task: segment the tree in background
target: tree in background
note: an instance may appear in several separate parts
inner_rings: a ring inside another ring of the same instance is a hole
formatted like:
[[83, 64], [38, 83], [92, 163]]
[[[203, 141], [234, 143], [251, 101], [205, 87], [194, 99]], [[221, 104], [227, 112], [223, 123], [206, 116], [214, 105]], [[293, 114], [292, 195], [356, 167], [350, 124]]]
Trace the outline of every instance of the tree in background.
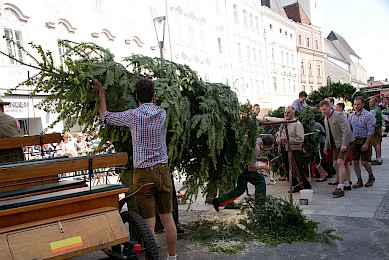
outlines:
[[[65, 121], [65, 131], [69, 129], [76, 123], [83, 126], [85, 131], [92, 132], [97, 131], [103, 145], [108, 142], [114, 144], [116, 152], [128, 152], [129, 158], [128, 169], [121, 174], [125, 185], [132, 187], [132, 142], [129, 128], [113, 126], [102, 126], [99, 121], [98, 112], [97, 92], [90, 86], [97, 79], [105, 86], [108, 111], [120, 111], [138, 107], [134, 96], [135, 84], [140, 78], [149, 78], [154, 80], [157, 94], [157, 103], [167, 111], [167, 141], [170, 170], [176, 170], [178, 177], [186, 177], [184, 184], [187, 197], [196, 196], [200, 190], [205, 194], [212, 193], [218, 188], [223, 187], [229, 188], [236, 183], [237, 177], [251, 159], [258, 134], [258, 126], [254, 114], [247, 105], [240, 106], [236, 94], [225, 84], [204, 82], [187, 66], [157, 58], [153, 58], [137, 55], [124, 58], [121, 63], [115, 61], [114, 57], [108, 50], [91, 43], [77, 43], [61, 40], [60, 45], [67, 50], [64, 55], [65, 65], [55, 66], [51, 51], [44, 51], [40, 45], [30, 44], [33, 50], [37, 51], [37, 57], [23, 49], [36, 64], [23, 64], [35, 70], [36, 74], [19, 84], [14, 90], [23, 85], [33, 86], [32, 96], [43, 93], [48, 96], [37, 107], [49, 113], [57, 113], [59, 116], [52, 126], [61, 121]], [[11, 58], [7, 53], [0, 52]]]

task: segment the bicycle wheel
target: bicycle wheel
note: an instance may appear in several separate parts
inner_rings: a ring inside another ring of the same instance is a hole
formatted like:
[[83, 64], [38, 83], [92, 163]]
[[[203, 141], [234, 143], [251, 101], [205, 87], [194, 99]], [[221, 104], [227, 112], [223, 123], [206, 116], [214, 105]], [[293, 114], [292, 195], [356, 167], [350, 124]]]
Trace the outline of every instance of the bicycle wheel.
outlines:
[[[122, 220], [129, 232], [129, 242], [119, 245], [114, 246], [109, 249], [102, 250], [109, 256], [114, 259], [136, 259], [155, 260], [159, 260], [159, 254], [157, 246], [154, 238], [149, 229], [148, 225], [144, 220], [138, 213], [131, 211], [123, 211], [121, 215]], [[135, 257], [135, 253], [133, 249], [134, 244], [141, 244], [141, 255]]]

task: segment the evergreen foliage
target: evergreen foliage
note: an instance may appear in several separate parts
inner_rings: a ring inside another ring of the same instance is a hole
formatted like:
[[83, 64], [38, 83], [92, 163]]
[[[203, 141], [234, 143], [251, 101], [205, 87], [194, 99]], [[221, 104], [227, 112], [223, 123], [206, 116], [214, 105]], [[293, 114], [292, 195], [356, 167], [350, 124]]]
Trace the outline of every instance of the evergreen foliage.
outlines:
[[361, 96], [366, 99], [366, 93], [363, 91], [357, 91], [357, 89], [350, 84], [346, 83], [334, 82], [330, 84], [325, 86], [320, 87], [319, 89], [314, 91], [309, 94], [306, 102], [311, 106], [316, 107], [318, 107], [320, 102], [326, 98], [330, 97], [337, 98], [341, 98], [348, 101], [353, 102], [353, 101], [357, 96]]
[[[157, 58], [153, 58], [137, 55], [124, 58], [121, 63], [115, 61], [114, 57], [108, 50], [91, 43], [76, 43], [68, 41], [60, 41], [60, 45], [67, 50], [64, 56], [65, 66], [55, 66], [51, 51], [46, 51], [39, 45], [31, 44], [32, 49], [38, 53], [38, 58], [23, 49], [36, 64], [23, 64], [35, 69], [36, 74], [26, 80], [10, 91], [10, 94], [21, 86], [33, 86], [32, 96], [43, 93], [48, 96], [37, 106], [47, 112], [60, 114], [52, 126], [63, 120], [66, 122], [65, 131], [77, 123], [84, 126], [84, 131], [92, 132], [98, 129], [103, 145], [108, 141], [114, 144], [115, 150], [128, 152], [129, 156], [128, 168], [125, 172], [126, 185], [131, 187], [132, 165], [132, 148], [130, 131], [127, 127], [101, 126], [98, 115], [98, 94], [90, 85], [96, 80], [101, 81], [105, 89], [108, 111], [116, 112], [138, 107], [134, 95], [136, 81], [141, 78], [149, 78], [155, 81], [157, 96], [157, 104], [167, 111], [167, 125], [168, 129], [167, 140], [169, 163], [171, 169], [186, 175], [185, 187], [187, 197], [196, 196], [200, 190], [206, 193], [213, 191], [218, 187], [230, 187], [234, 185], [238, 176], [252, 157], [258, 130], [254, 114], [247, 105], [240, 106], [236, 94], [230, 87], [220, 83], [215, 84], [203, 81], [187, 66]], [[11, 58], [8, 54], [0, 52]]]

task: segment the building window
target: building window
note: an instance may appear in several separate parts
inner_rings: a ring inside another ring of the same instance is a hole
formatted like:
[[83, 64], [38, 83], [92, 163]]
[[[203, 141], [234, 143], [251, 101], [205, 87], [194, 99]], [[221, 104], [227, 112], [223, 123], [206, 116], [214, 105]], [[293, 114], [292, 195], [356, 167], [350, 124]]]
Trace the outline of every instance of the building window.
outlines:
[[66, 47], [61, 44], [59, 39], [58, 42], [58, 50], [60, 61], [60, 65], [62, 65], [65, 70], [67, 67], [65, 63], [66, 57], [67, 59], [66, 55], [66, 51], [67, 53]]
[[315, 46], [316, 50], [319, 50], [319, 47], [318, 40], [315, 40]]
[[262, 59], [261, 54], [261, 50], [259, 50], [258, 53], [258, 60], [260, 65], [262, 65]]
[[298, 37], [299, 41], [299, 45], [302, 45], [302, 36], [300, 34]]
[[281, 53], [281, 64], [284, 65], [284, 54], [282, 50]]
[[313, 92], [314, 88], [313, 90], [313, 86], [310, 86], [310, 92]]
[[238, 21], [239, 19], [238, 9], [237, 4], [233, 4], [234, 16], [235, 21]]
[[220, 8], [219, 1], [217, 1], [215, 2], [216, 6], [215, 5], [217, 15], [220, 15]]
[[273, 84], [274, 90], [276, 93], [277, 89], [277, 86], [276, 77], [273, 77]]
[[[23, 62], [23, 52], [21, 48], [22, 47], [23, 47], [22, 33], [20, 31], [8, 29], [4, 29], [5, 35], [8, 39], [12, 40], [14, 42], [7, 41], [7, 47], [8, 55], [15, 58], [16, 59], [21, 62]], [[10, 58], [10, 64], [16, 64], [19, 63], [11, 58]]]
[[329, 85], [333, 82], [332, 81], [330, 76], [327, 76], [327, 85]]
[[285, 94], [286, 92], [286, 80], [287, 79], [283, 78], [283, 88]]
[[296, 87], [295, 80], [293, 80], [293, 92], [296, 92]]
[[243, 10], [244, 21], [244, 25], [247, 26], [247, 11], [245, 10]]
[[292, 67], [294, 67], [294, 55], [292, 53], [291, 58]]
[[301, 69], [301, 75], [305, 75], [304, 67], [304, 63], [302, 62], [301, 61], [301, 66], [300, 71]]
[[282, 35], [282, 29], [280, 27], [280, 30], [279, 30]]
[[206, 41], [205, 32], [203, 31], [200, 32], [201, 40], [201, 48], [204, 50], [206, 50]]
[[291, 32], [290, 34], [290, 38], [292, 38], [293, 37]]
[[291, 92], [291, 81], [292, 80], [288, 79], [288, 91]]
[[242, 58], [241, 48], [241, 44], [239, 43], [237, 43], [238, 58], [239, 59], [241, 60]]
[[307, 40], [306, 42], [308, 49], [310, 46], [310, 38], [305, 39]]
[[285, 32], [285, 36], [289, 35], [288, 34], [286, 30]]
[[259, 20], [258, 16], [255, 16], [256, 28], [257, 31], [259, 31]]
[[250, 50], [250, 46], [245, 47], [247, 48], [247, 61], [250, 62], [251, 62], [251, 55]]
[[257, 60], [256, 49], [254, 48], [252, 48], [253, 57], [253, 61], [256, 65], [257, 62]]
[[312, 67], [311, 63], [308, 64], [309, 72], [309, 76], [310, 76], [314, 75], [312, 73]]
[[273, 28], [272, 24], [269, 24], [270, 29], [274, 29]]
[[191, 44], [190, 43], [190, 47], [195, 48], [196, 48], [196, 38], [194, 34], [194, 28], [191, 26], [189, 26], [189, 40]]
[[221, 38], [218, 38], [218, 50], [221, 55], [223, 52], [223, 43]]
[[321, 77], [321, 68], [319, 63], [317, 66], [317, 77]]
[[305, 85], [302, 85], [302, 90], [305, 91], [306, 91]]
[[286, 53], [286, 61], [288, 67], [289, 65], [289, 53]]
[[274, 64], [275, 60], [274, 47], [273, 49], [272, 47], [272, 61]]
[[249, 14], [250, 22], [250, 27], [253, 28], [254, 28], [254, 24], [253, 15], [252, 13]]

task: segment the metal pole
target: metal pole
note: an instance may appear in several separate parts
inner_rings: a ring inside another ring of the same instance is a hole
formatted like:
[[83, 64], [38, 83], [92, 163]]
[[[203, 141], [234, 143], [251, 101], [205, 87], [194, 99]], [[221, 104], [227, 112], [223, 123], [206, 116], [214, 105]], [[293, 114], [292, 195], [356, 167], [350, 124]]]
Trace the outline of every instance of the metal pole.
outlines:
[[289, 174], [289, 195], [290, 203], [293, 204], [293, 198], [292, 193], [293, 189], [292, 172], [292, 152], [289, 140], [289, 136], [287, 127], [287, 123], [284, 123], [284, 125], [287, 141], [288, 150], [288, 154]]
[[161, 59], [165, 58], [163, 56], [163, 48], [164, 42], [163, 41], [159, 41], [160, 56]]

